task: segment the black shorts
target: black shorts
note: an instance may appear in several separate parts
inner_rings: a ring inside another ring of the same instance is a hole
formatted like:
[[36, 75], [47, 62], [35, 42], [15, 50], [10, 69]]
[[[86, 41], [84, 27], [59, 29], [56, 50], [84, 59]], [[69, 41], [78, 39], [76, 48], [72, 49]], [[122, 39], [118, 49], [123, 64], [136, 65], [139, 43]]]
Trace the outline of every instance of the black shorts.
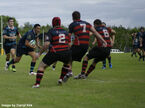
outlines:
[[133, 49], [137, 49], [141, 47], [138, 45], [133, 45]]
[[145, 43], [143, 43], [143, 46], [142, 48], [145, 52]]
[[12, 49], [16, 49], [16, 44], [9, 46], [4, 45], [4, 50], [6, 54], [9, 54], [11, 50]]
[[72, 61], [77, 61], [81, 62], [81, 61], [83, 57], [86, 53], [88, 50], [88, 46], [80, 46], [72, 45], [71, 49], [72, 55]]
[[31, 48], [22, 48], [21, 46], [17, 46], [16, 55], [17, 57], [21, 57], [23, 54], [28, 55], [29, 52], [33, 52], [35, 50]]
[[44, 57], [42, 60], [43, 62], [49, 66], [55, 62], [58, 61], [60, 61], [66, 64], [68, 64], [71, 60], [71, 51], [69, 51], [71, 50], [60, 53], [56, 53], [48, 52]]
[[88, 59], [93, 59], [94, 57], [94, 60], [97, 64], [97, 62], [105, 60], [110, 54], [110, 49], [112, 48], [108, 47], [98, 47], [96, 46], [92, 48], [87, 55]]

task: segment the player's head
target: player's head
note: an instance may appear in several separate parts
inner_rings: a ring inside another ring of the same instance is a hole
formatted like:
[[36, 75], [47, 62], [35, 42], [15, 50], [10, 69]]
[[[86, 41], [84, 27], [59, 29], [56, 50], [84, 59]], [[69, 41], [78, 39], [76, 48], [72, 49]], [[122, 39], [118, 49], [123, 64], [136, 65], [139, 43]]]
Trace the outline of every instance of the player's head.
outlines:
[[98, 26], [102, 25], [102, 21], [100, 19], [96, 19], [93, 23], [94, 23], [94, 26]]
[[9, 26], [13, 26], [14, 24], [14, 19], [10, 17], [8, 20], [8, 24]]
[[140, 30], [142, 32], [144, 32], [144, 27], [141, 27]]
[[40, 24], [35, 24], [33, 28], [36, 34], [39, 34], [40, 32], [40, 26], [41, 28]]
[[80, 20], [80, 12], [76, 11], [75, 10], [72, 14], [73, 21], [74, 20]]
[[103, 24], [101, 25], [106, 26], [106, 23], [104, 22], [101, 23]]
[[52, 26], [54, 27], [61, 26], [61, 19], [58, 17], [54, 17], [52, 20]]

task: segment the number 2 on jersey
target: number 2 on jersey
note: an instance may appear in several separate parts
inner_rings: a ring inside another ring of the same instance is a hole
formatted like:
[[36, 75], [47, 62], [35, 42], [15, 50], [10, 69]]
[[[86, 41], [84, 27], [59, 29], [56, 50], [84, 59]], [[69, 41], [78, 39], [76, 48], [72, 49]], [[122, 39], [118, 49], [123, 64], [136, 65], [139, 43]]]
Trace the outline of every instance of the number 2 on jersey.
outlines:
[[59, 43], [65, 43], [65, 34], [59, 34]]

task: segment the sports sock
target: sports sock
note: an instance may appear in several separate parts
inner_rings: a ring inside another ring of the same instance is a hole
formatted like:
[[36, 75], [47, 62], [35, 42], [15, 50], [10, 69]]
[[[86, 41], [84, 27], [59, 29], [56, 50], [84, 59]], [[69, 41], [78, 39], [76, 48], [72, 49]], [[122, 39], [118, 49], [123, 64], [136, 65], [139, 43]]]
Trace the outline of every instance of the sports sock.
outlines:
[[106, 58], [103, 62], [103, 67], [106, 67]]
[[85, 74], [86, 69], [88, 65], [88, 61], [83, 61], [82, 65], [82, 69], [81, 74]]
[[15, 63], [13, 58], [11, 61], [7, 63], [8, 65], [8, 66]]
[[15, 65], [12, 65], [12, 68], [15, 68]]
[[70, 70], [68, 65], [63, 65], [61, 72], [60, 79], [63, 79], [64, 77]]
[[109, 59], [108, 60], [109, 64], [111, 64], [111, 56], [107, 58]]
[[30, 72], [33, 72], [36, 62], [31, 62]]
[[39, 71], [38, 69], [36, 77], [36, 84], [40, 84], [41, 81], [43, 77], [44, 73], [44, 71]]
[[95, 66], [91, 65], [90, 66], [86, 74], [87, 77], [95, 68]]

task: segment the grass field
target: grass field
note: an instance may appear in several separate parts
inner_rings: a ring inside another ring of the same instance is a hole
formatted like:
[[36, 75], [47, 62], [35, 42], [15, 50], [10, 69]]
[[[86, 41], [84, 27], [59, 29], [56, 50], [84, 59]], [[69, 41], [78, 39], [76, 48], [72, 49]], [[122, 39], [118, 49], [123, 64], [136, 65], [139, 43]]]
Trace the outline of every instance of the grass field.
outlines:
[[[60, 74], [62, 63], [58, 63], [55, 72], [49, 67], [45, 72], [44, 77], [41, 83], [41, 88], [31, 88], [35, 81], [35, 76], [29, 76], [28, 74], [30, 66], [30, 61], [31, 61], [30, 57], [26, 56], [23, 57], [20, 63], [16, 65], [17, 69], [16, 73], [9, 71], [4, 71], [5, 56], [0, 56], [0, 108], [6, 108], [3, 104], [13, 105], [17, 105], [14, 107], [20, 108], [145, 108], [145, 62], [139, 62], [137, 58], [131, 58], [129, 54], [112, 54], [112, 59], [113, 69], [109, 69], [103, 70], [101, 68], [103, 64], [99, 63], [96, 68], [89, 77], [85, 80], [75, 80], [72, 78], [66, 83], [62, 86], [58, 86], [57, 83]], [[73, 68], [74, 75], [80, 74], [81, 67], [81, 63], [75, 62], [74, 61]], [[40, 61], [38, 61], [36, 68], [37, 68]], [[30, 104], [29, 107], [25, 104]], [[27, 106], [18, 106], [20, 105], [25, 105]], [[15, 106], [10, 106], [13, 107]]]

